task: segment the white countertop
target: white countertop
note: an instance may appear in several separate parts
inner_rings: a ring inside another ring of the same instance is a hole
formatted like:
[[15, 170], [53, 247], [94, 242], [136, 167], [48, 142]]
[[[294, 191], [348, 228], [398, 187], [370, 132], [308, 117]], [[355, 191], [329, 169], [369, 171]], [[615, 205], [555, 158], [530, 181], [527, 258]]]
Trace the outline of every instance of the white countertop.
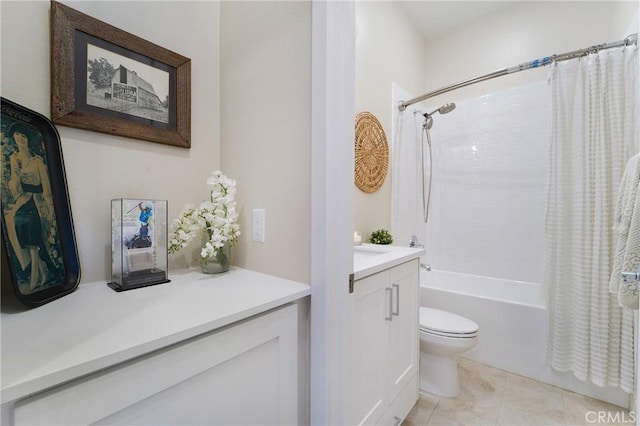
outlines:
[[190, 270], [169, 271], [169, 283], [116, 293], [103, 282], [84, 283], [73, 293], [42, 306], [16, 313], [5, 310], [1, 313], [1, 403], [10, 401], [186, 339], [224, 326], [310, 295], [310, 287], [305, 284], [233, 267], [228, 273], [205, 275], [194, 269]]
[[401, 246], [368, 244], [354, 246], [354, 280], [357, 280], [389, 268], [406, 262], [419, 257], [425, 253], [424, 248], [413, 248]]

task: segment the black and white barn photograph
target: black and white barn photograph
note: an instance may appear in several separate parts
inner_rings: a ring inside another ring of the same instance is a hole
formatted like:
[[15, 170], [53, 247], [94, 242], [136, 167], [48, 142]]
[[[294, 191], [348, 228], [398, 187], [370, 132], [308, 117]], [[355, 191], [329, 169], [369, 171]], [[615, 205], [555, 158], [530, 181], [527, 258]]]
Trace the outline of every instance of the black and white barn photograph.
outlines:
[[159, 69], [88, 43], [87, 48], [87, 78], [86, 103], [89, 105], [135, 116], [165, 123], [169, 123], [169, 85], [170, 77], [168, 72]]

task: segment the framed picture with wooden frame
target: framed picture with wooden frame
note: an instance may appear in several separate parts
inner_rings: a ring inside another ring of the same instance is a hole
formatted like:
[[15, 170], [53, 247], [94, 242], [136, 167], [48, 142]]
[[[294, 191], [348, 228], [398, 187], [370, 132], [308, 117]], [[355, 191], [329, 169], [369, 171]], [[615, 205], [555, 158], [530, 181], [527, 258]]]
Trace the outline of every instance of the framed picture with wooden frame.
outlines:
[[190, 149], [191, 117], [191, 63], [190, 59], [54, 1], [51, 1], [51, 119], [56, 124], [182, 147]]

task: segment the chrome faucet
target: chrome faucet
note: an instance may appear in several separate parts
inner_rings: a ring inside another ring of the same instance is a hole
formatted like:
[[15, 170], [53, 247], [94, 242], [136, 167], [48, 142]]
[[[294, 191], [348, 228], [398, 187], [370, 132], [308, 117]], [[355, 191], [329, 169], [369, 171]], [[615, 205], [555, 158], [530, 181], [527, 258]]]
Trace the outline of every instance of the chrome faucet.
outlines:
[[425, 248], [424, 244], [419, 243], [418, 237], [416, 235], [412, 235], [410, 238], [409, 243], [409, 247], [416, 247]]
[[[424, 244], [419, 243], [418, 237], [416, 235], [412, 235], [410, 238], [409, 243], [409, 247], [416, 248], [414, 247], [425, 248]], [[431, 267], [430, 264], [426, 264], [421, 262], [419, 267], [427, 271], [431, 271]]]

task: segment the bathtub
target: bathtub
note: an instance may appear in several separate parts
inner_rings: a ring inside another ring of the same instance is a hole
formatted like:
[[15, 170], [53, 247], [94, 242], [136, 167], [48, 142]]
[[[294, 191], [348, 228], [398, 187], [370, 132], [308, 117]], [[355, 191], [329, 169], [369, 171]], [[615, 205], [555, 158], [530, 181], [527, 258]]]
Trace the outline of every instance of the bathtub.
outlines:
[[420, 305], [452, 312], [466, 317], [476, 322], [479, 326], [479, 341], [476, 347], [461, 356], [488, 365], [625, 407], [629, 404], [628, 395], [620, 390], [612, 388], [601, 388], [590, 383], [581, 382], [568, 373], [557, 372], [546, 365], [545, 360], [548, 321], [546, 305], [546, 296], [540, 283], [516, 281], [437, 270], [427, 271], [420, 269]]

